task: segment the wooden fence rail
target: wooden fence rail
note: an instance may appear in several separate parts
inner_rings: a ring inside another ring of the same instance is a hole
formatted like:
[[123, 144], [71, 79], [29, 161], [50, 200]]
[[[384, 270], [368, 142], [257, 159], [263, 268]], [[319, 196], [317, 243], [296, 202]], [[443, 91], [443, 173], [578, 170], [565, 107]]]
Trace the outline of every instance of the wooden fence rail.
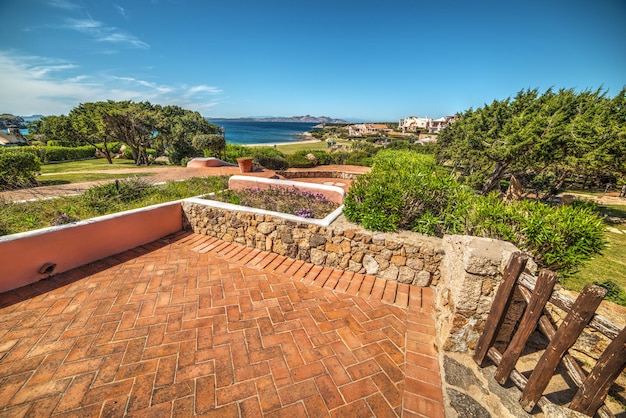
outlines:
[[[494, 377], [498, 383], [503, 384], [510, 378], [523, 392], [519, 403], [528, 413], [537, 405], [542, 407], [549, 401], [542, 395], [560, 362], [564, 365], [569, 376], [579, 388], [568, 407], [591, 417], [597, 413], [601, 417], [615, 417], [604, 403], [608, 390], [626, 366], [626, 328], [621, 330], [613, 324], [595, 313], [606, 293], [604, 288], [588, 284], [574, 302], [553, 291], [558, 275], [548, 270], [542, 270], [536, 279], [523, 272], [528, 260], [526, 256], [519, 252], [512, 255], [506, 268], [482, 334], [478, 341], [473, 358], [478, 365], [482, 366], [488, 356], [497, 366]], [[568, 352], [587, 325], [612, 340], [588, 375]], [[516, 287], [526, 301], [526, 307], [513, 336], [502, 353], [493, 346], [509, 309]], [[528, 340], [535, 329], [539, 329], [549, 340], [548, 345], [528, 378], [514, 368]], [[566, 317], [557, 329], [543, 310], [549, 301], [566, 312]]]

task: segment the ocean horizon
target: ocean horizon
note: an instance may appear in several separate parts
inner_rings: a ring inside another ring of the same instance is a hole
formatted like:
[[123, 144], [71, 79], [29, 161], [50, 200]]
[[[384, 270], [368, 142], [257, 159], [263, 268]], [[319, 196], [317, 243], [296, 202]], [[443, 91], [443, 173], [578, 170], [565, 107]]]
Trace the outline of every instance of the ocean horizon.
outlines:
[[[211, 123], [224, 128], [226, 140], [228, 143], [240, 145], [261, 144], [267, 144], [291, 142], [296, 142], [303, 139], [303, 134], [312, 130], [319, 123], [301, 122], [273, 122], [242, 120], [222, 119], [206, 119]], [[23, 135], [28, 135], [28, 129], [19, 129]]]
[[257, 144], [267, 144], [291, 142], [296, 142], [302, 139], [304, 133], [311, 131], [319, 123], [301, 122], [274, 122], [226, 119], [208, 119], [209, 122], [224, 128], [226, 141], [232, 144], [244, 145]]

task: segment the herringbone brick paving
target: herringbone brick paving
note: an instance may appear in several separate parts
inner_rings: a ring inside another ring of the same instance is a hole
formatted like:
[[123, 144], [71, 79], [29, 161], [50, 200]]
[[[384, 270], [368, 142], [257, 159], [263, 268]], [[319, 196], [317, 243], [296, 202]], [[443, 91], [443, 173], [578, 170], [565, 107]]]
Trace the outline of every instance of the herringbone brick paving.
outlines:
[[384, 281], [370, 276], [330, 269], [186, 232], [180, 233], [14, 291], [0, 294], [0, 416], [108, 416], [325, 417], [444, 416], [432, 314], [432, 294], [430, 290]]

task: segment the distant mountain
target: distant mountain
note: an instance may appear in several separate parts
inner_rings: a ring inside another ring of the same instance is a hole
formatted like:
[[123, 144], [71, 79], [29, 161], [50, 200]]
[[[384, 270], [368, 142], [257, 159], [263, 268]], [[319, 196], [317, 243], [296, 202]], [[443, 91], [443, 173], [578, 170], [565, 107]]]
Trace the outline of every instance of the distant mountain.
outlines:
[[37, 120], [38, 120], [44, 117], [44, 115], [36, 114], [35, 115], [27, 116], [21, 116], [23, 120], [27, 122], [31, 122]]
[[309, 115], [304, 116], [280, 117], [257, 117], [235, 118], [207, 118], [210, 120], [227, 120], [244, 121], [267, 122], [291, 122], [314, 123], [342, 124], [346, 124], [350, 122], [340, 119], [334, 119], [329, 117], [323, 116], [316, 117]]

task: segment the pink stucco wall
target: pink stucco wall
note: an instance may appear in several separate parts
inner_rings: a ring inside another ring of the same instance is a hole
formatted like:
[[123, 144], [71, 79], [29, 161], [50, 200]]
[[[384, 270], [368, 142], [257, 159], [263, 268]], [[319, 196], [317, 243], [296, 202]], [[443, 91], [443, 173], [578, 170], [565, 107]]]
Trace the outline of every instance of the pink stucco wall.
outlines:
[[180, 201], [101, 217], [71, 225], [49, 228], [10, 236], [0, 237], [0, 293], [49, 277], [45, 274], [39, 274], [38, 270], [46, 263], [56, 263], [55, 274], [59, 273], [147, 243], [181, 230], [182, 226], [182, 207]]

